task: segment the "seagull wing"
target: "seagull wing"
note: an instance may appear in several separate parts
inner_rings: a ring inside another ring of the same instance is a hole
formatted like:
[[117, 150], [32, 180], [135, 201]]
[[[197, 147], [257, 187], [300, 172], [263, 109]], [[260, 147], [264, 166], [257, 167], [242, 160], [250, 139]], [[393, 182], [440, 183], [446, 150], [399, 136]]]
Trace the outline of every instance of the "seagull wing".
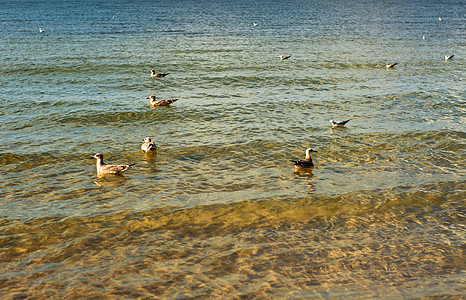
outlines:
[[133, 164], [129, 165], [103, 165], [101, 168], [101, 173], [114, 174], [120, 174], [131, 168], [131, 166], [135, 165], [136, 164]]
[[310, 168], [314, 166], [313, 162], [309, 160], [299, 160], [295, 161], [291, 160], [293, 163], [294, 161], [295, 166], [303, 168]]
[[338, 124], [343, 126], [347, 124], [351, 119], [350, 119], [348, 120], [347, 120], [339, 122], [341, 124]]

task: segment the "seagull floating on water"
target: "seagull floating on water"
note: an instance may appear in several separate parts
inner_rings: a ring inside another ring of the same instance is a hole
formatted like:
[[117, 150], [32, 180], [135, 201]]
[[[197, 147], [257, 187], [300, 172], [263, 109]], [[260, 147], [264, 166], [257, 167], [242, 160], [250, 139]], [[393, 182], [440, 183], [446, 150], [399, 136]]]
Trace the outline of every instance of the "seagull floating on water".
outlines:
[[92, 157], [96, 159], [97, 159], [96, 166], [98, 175], [112, 174], [117, 175], [121, 174], [136, 164], [126, 165], [108, 165], [103, 162], [103, 156], [101, 153], [97, 153]]
[[291, 56], [292, 55], [288, 55], [282, 56], [284, 55], [280, 55], [278, 56], [280, 60], [284, 60], [290, 58]]
[[45, 29], [39, 28], [39, 33], [41, 33], [45, 32]]
[[454, 56], [454, 54], [450, 55], [445, 55], [445, 61], [447, 61], [453, 58]]
[[149, 137], [145, 137], [143, 141], [145, 142], [141, 145], [141, 150], [145, 152], [149, 152], [156, 151], [157, 149], [157, 147], [155, 143], [151, 141], [151, 138]]
[[305, 150], [306, 155], [305, 159], [295, 161], [291, 160], [295, 164], [295, 168], [296, 170], [301, 169], [306, 169], [311, 168], [315, 165], [314, 164], [312, 160], [311, 153], [315, 152], [319, 152], [317, 151], [310, 148], [309, 148]]
[[170, 74], [171, 73], [156, 73], [156, 72], [153, 68], [151, 71], [151, 77], [154, 78], [161, 78], [166, 76]]
[[333, 126], [334, 127], [343, 127], [352, 119], [350, 119], [343, 121], [339, 121], [329, 120], [329, 121]]
[[399, 63], [391, 63], [393, 64], [387, 63], [386, 66], [387, 69], [393, 68]]
[[439, 17], [439, 21], [442, 21], [442, 19], [443, 18]]
[[254, 22], [253, 25], [255, 28], [258, 24]]
[[152, 95], [146, 99], [150, 99], [150, 105], [153, 106], [167, 106], [177, 101], [179, 99], [172, 99], [160, 100], [156, 100], [156, 96], [155, 95]]

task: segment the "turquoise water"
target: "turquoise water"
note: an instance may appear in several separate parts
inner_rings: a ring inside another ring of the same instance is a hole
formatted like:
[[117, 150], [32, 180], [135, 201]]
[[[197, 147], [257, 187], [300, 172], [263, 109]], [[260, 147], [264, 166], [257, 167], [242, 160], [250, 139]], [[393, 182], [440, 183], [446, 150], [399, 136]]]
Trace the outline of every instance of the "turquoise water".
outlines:
[[[350, 2], [291, 1], [285, 4], [269, 1], [212, 2], [208, 1], [42, 1], [0, 1], [0, 262], [0, 295], [4, 298], [150, 298], [379, 298], [462, 297], [465, 287], [464, 263], [465, 221], [465, 80], [465, 6], [463, 1], [358, 1]], [[93, 154], [103, 152], [106, 163], [137, 163], [123, 176], [97, 177]], [[317, 150], [313, 172], [296, 173], [290, 160], [301, 159], [309, 146]], [[151, 109], [146, 98], [152, 94], [163, 98], [180, 98], [173, 106]], [[144, 155], [139, 148], [145, 136], [151, 136], [158, 146], [157, 155]], [[344, 129], [331, 129], [329, 119], [352, 119]], [[156, 79], [150, 78], [151, 69], [171, 75]], [[387, 62], [399, 62], [395, 69], [385, 69]], [[292, 55], [289, 60], [279, 60], [278, 55]], [[444, 55], [456, 55], [446, 62]]]

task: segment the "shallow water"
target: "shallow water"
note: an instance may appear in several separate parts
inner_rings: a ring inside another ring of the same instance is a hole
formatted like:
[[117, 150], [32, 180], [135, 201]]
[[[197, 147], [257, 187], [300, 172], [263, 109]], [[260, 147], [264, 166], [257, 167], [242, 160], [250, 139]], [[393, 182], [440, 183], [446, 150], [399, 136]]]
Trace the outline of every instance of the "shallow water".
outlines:
[[[465, 16], [464, 2], [393, 1], [386, 3], [363, 1], [325, 3], [295, 0], [284, 9], [273, 2], [148, 1], [100, 3], [88, 1], [0, 1], [0, 142], [0, 295], [4, 298], [110, 298], [114, 297], [205, 298], [409, 298], [433, 297], [460, 298], [465, 292], [464, 253], [465, 231], [465, 86], [464, 82]], [[123, 176], [97, 177], [92, 155], [100, 151], [108, 163], [137, 163]], [[309, 146], [319, 151], [312, 156], [316, 165], [312, 172], [296, 173], [290, 160], [301, 159]], [[147, 97], [153, 93], [159, 98], [181, 98], [173, 106], [150, 109]], [[138, 150], [145, 136], [151, 136], [158, 146], [157, 155], [145, 155]], [[352, 119], [344, 129], [330, 129], [329, 119]], [[149, 70], [172, 73], [165, 78], [151, 79]], [[395, 69], [386, 70], [386, 62], [399, 62]], [[454, 59], [445, 62], [444, 55], [455, 53]], [[279, 55], [293, 55], [280, 62]]]

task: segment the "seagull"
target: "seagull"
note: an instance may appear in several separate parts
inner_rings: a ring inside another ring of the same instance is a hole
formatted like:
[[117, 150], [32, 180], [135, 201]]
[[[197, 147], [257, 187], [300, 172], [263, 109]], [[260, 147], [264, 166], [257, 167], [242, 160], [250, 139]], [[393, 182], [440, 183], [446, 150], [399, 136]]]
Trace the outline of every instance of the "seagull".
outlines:
[[288, 55], [282, 56], [284, 55], [280, 55], [278, 56], [280, 60], [284, 60], [290, 58], [291, 56], [292, 55]]
[[146, 99], [150, 99], [150, 105], [153, 106], [167, 106], [178, 100], [179, 99], [172, 99], [160, 100], [156, 100], [156, 96], [155, 95], [152, 95]]
[[427, 38], [423, 35], [422, 39], [426, 39]]
[[343, 121], [339, 121], [329, 120], [329, 121], [333, 126], [334, 127], [343, 127], [352, 119], [350, 119]]
[[253, 25], [255, 28], [258, 24], [254, 22]]
[[96, 165], [97, 169], [97, 174], [99, 175], [112, 174], [117, 175], [121, 174], [136, 164], [126, 165], [108, 165], [103, 162], [103, 156], [101, 153], [97, 153], [92, 157], [96, 159], [97, 159]]
[[442, 19], [443, 18], [439, 17], [439, 21], [442, 21]]
[[39, 33], [41, 33], [45, 32], [45, 29], [39, 28]]
[[149, 137], [145, 137], [143, 141], [145, 142], [141, 145], [141, 150], [145, 152], [157, 151], [157, 147], [155, 143], [151, 141], [151, 138]]
[[152, 69], [151, 72], [151, 77], [154, 78], [159, 78], [164, 77], [170, 74], [171, 73], [156, 73], [154, 69]]
[[387, 69], [393, 68], [398, 64], [396, 63], [391, 63], [393, 64], [387, 63], [386, 66]]
[[306, 153], [306, 155], [305, 159], [295, 161], [291, 160], [295, 165], [295, 169], [301, 169], [312, 168], [314, 165], [311, 157], [311, 153], [314, 152], [318, 152], [318, 151], [308, 148], [305, 153]]
[[453, 58], [454, 56], [454, 54], [450, 55], [445, 55], [445, 61], [447, 61]]

